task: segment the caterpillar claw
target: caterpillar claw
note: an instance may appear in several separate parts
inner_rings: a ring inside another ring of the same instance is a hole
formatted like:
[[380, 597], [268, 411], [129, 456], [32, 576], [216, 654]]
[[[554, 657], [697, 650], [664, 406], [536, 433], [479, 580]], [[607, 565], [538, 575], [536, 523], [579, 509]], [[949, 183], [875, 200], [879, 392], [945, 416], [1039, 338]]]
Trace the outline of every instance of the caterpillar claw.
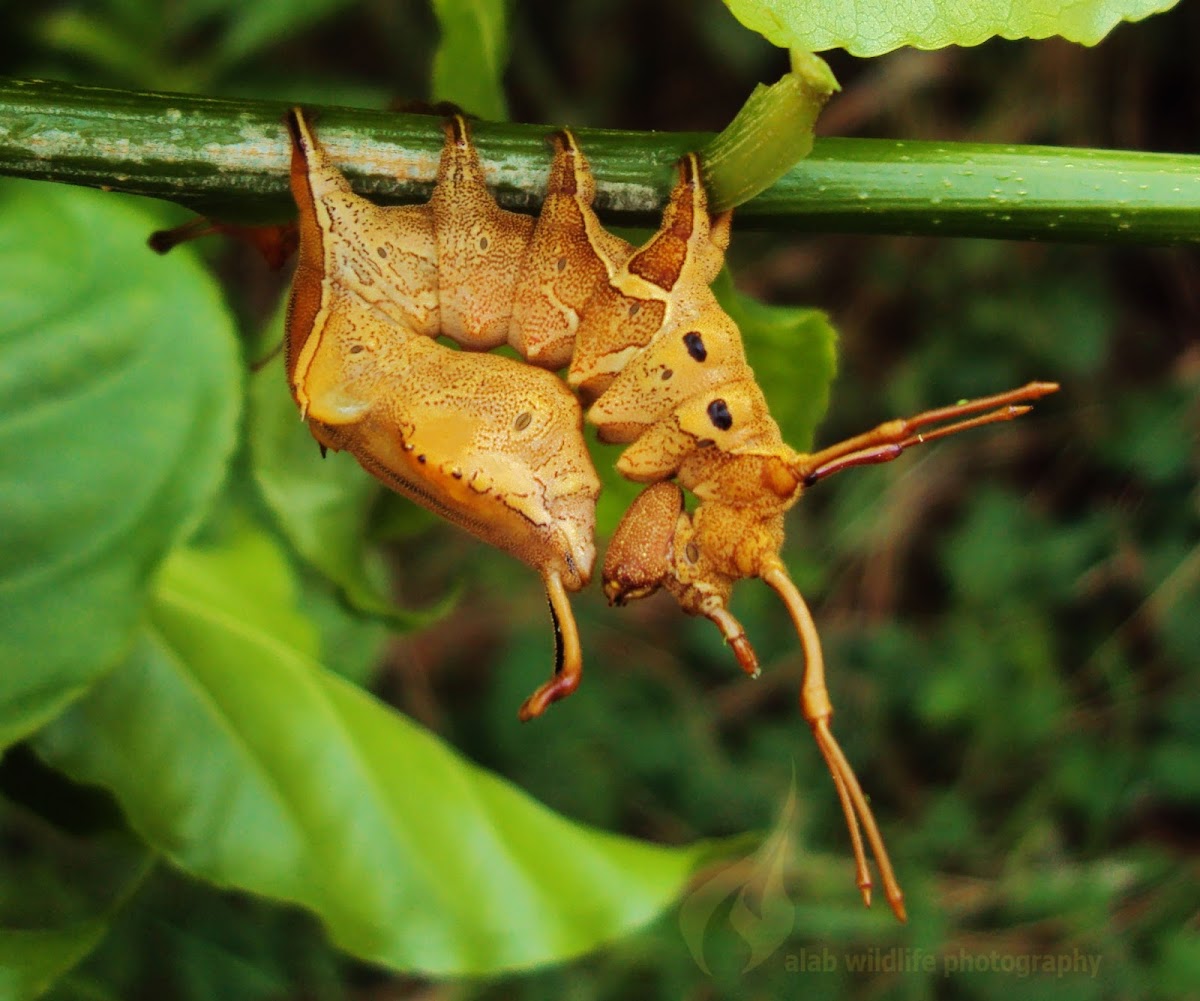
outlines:
[[558, 574], [552, 573], [546, 576], [545, 583], [555, 636], [555, 660], [554, 671], [550, 680], [539, 686], [524, 702], [518, 710], [519, 720], [526, 721], [541, 716], [551, 704], [566, 697], [575, 691], [582, 679], [582, 655], [577, 626], [566, 591]]

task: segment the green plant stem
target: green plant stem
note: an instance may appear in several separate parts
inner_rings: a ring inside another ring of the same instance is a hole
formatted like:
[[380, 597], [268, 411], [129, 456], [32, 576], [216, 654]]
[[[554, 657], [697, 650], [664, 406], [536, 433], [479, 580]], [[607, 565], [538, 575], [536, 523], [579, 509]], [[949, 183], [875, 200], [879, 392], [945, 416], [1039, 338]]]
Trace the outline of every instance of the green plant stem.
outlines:
[[[880, 140], [824, 139], [776, 184], [737, 210], [739, 225], [745, 228], [890, 234], [923, 234], [1091, 242], [1156, 243], [1200, 242], [1200, 156], [1041, 147]], [[42, 81], [0, 80], [0, 174], [79, 184], [163, 198], [226, 221], [253, 222], [285, 219], [292, 213], [287, 181], [289, 154], [281, 103], [118, 91]], [[440, 129], [428, 117], [339, 108], [314, 108], [319, 135], [362, 192], [385, 201], [414, 201], [428, 196], [442, 141]], [[660, 210], [673, 179], [672, 163], [687, 150], [703, 148], [712, 136], [698, 133], [639, 133], [578, 129], [578, 135], [599, 180], [597, 207], [610, 223], [645, 223]], [[545, 126], [480, 123], [474, 128], [482, 158], [502, 205], [529, 211], [537, 206], [548, 166]]]
[[771, 186], [812, 151], [815, 140], [814, 129], [824, 105], [839, 86], [825, 61], [813, 53], [791, 52], [792, 70], [770, 87], [757, 86], [733, 120], [701, 152], [710, 210], [719, 212], [742, 205]]

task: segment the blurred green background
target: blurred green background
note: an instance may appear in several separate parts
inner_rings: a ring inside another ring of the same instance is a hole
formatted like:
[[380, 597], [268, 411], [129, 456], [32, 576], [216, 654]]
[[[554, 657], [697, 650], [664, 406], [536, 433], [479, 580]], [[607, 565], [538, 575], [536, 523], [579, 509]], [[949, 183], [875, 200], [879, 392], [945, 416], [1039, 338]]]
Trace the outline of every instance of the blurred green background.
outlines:
[[[675, 910], [644, 932], [573, 964], [487, 983], [410, 980], [343, 958], [303, 913], [212, 888], [160, 867], [91, 957], [50, 995], [66, 999], [546, 999], [774, 997], [1196, 997], [1200, 980], [1200, 613], [1200, 513], [1197, 509], [1200, 263], [1197, 251], [834, 236], [801, 238], [735, 232], [730, 265], [737, 288], [771, 302], [821, 307], [840, 331], [839, 373], [818, 442], [835, 441], [888, 418], [1041, 378], [1064, 383], [1029, 419], [918, 450], [891, 466], [849, 472], [816, 488], [790, 518], [786, 560], [813, 607], [824, 641], [839, 738], [871, 797], [909, 900], [910, 925], [860, 909], [838, 801], [796, 707], [803, 663], [785, 614], [754, 581], [740, 587], [734, 603], [765, 664], [757, 684], [743, 678], [709, 623], [684, 619], [668, 597], [610, 611], [595, 588], [576, 602], [587, 662], [583, 689], [535, 724], [514, 730], [510, 717], [550, 665], [549, 625], [535, 576], [435, 520], [416, 517], [389, 556], [400, 604], [424, 608], [461, 584], [455, 609], [428, 628], [390, 641], [371, 687], [410, 715], [567, 817], [666, 843], [773, 829], [785, 836], [783, 879], [750, 903], [792, 917], [791, 934], [748, 972], [757, 932], [738, 922], [737, 890], [772, 864], [766, 854], [750, 855], [719, 894], [699, 880], [693, 903], [712, 896], [714, 908], [688, 943]], [[0, 72], [128, 87], [372, 106], [428, 96], [437, 25], [426, 2], [111, 2], [10, 6], [0, 14]], [[818, 127], [825, 134], [1083, 145], [1196, 153], [1200, 135], [1200, 9], [1187, 3], [1168, 15], [1121, 28], [1094, 50], [1051, 41], [830, 61], [843, 86]], [[784, 71], [785, 56], [739, 26], [716, 0], [512, 4], [508, 107], [514, 120], [664, 130], [723, 128], [753, 86]], [[40, 811], [7, 807], [0, 830], [5, 855], [63, 860], [102, 881], [122, 866], [119, 846], [86, 842], [56, 825], [50, 776], [38, 779]], [[206, 247], [250, 344], [258, 342], [284, 285], [239, 246]], [[777, 412], [789, 410], [788, 343], [746, 345]], [[1020, 975], [1015, 956], [1096, 959], [1099, 972]], [[854, 957], [874, 957], [877, 969], [854, 971]]]

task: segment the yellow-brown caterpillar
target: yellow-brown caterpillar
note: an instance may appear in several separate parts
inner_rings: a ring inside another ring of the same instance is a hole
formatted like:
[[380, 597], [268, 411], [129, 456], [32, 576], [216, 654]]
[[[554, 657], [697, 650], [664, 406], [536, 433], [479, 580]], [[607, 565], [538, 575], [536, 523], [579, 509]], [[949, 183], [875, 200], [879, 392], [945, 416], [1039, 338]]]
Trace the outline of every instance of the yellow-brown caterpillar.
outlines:
[[[1025, 413], [1029, 402], [1058, 388], [1045, 382], [896, 421], [809, 455], [786, 446], [745, 358], [739, 331], [709, 289], [722, 265], [730, 233], [730, 214], [710, 215], [696, 155], [685, 156], [659, 231], [640, 249], [605, 231], [592, 210], [594, 179], [572, 134], [552, 135], [553, 158], [545, 200], [538, 219], [502, 210], [490, 195], [464, 118], [450, 118], [434, 194], [423, 206], [379, 207], [354, 194], [297, 108], [288, 115], [293, 145], [291, 185], [299, 210], [300, 245], [287, 326], [287, 366], [292, 393], [320, 445], [347, 451], [382, 482], [536, 568], [545, 582], [559, 642], [555, 674], [521, 705], [521, 718], [532, 718], [579, 686], [582, 652], [567, 595], [589, 583], [595, 559], [594, 523], [599, 484], [583, 439], [581, 399], [602, 441], [627, 445], [616, 465], [627, 478], [650, 484], [621, 520], [604, 562], [603, 585], [610, 602], [620, 604], [666, 587], [687, 613], [704, 615], [718, 625], [746, 672], [758, 673], [754, 651], [726, 604], [736, 581], [759, 576], [783, 598], [807, 658], [801, 706], [835, 782], [853, 842], [859, 887], [869, 904], [871, 884], [862, 834], [876, 857], [885, 894], [898, 917], [905, 918], [903, 898], [864, 793], [833, 735], [820, 646], [811, 615], [780, 559], [785, 513], [812, 483], [849, 466], [888, 461], [913, 444]], [[485, 352], [509, 343], [529, 364]], [[695, 512], [684, 511], [683, 488], [698, 498]], [[468, 351], [453, 351], [434, 340], [445, 334]], [[567, 367], [567, 386], [552, 373]]]

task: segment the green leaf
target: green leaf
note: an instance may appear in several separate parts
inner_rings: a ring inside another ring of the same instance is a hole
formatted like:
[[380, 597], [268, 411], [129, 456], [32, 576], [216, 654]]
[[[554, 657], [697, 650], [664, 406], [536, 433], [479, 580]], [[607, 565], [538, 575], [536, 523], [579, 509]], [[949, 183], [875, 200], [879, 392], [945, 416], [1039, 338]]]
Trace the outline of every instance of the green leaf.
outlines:
[[[370, 519], [385, 489], [346, 452], [322, 455], [289, 393], [281, 357], [262, 367], [251, 379], [249, 433], [253, 477], [289, 543], [308, 563], [332, 582], [353, 609], [381, 619], [397, 630], [419, 629], [445, 613], [453, 595], [427, 610], [412, 611], [397, 607], [385, 592], [386, 575], [380, 555], [370, 546], [367, 536]], [[282, 338], [282, 310], [276, 325]]]
[[1155, 979], [1159, 997], [1185, 997], [1195, 990], [1195, 984], [1200, 981], [1200, 939], [1192, 926], [1171, 929], [1163, 935], [1160, 945]]
[[138, 629], [150, 579], [167, 550], [207, 505], [224, 473], [233, 444], [239, 392], [239, 369], [231, 319], [210, 276], [189, 252], [158, 258], [144, 244], [157, 221], [129, 204], [100, 193], [47, 185], [9, 184], [0, 189], [0, 268], [6, 277], [0, 297], [0, 507], [4, 512], [4, 541], [0, 549], [0, 747], [39, 727], [127, 652]]
[[317, 658], [320, 648], [320, 638], [316, 627], [298, 612], [297, 588], [284, 555], [268, 535], [248, 520], [234, 518], [220, 543], [198, 550], [183, 548], [169, 558], [153, 598], [150, 617], [152, 625], [157, 621], [165, 593], [177, 591], [187, 594], [212, 614], [245, 619], [253, 624], [255, 630], [284, 644], [296, 654], [310, 660]]
[[713, 287], [722, 305], [737, 324], [746, 343], [747, 353], [772, 412], [788, 444], [803, 452], [811, 447], [815, 431], [828, 406], [830, 389], [836, 370], [836, 332], [825, 313], [816, 309], [765, 304], [734, 289], [729, 272], [724, 270]]
[[1044, 603], [1070, 603], [1075, 591], [1068, 585], [1103, 563], [1116, 530], [1111, 512], [1100, 508], [1079, 516], [1068, 526], [1054, 525], [1022, 495], [990, 486], [977, 489], [964, 519], [946, 541], [940, 559], [956, 593], [969, 602], [993, 611], [1032, 600]]
[[[103, 939], [116, 915], [142, 883], [154, 863], [151, 854], [125, 831], [109, 831], [88, 838], [64, 837], [64, 831], [29, 810], [17, 808], [6, 799], [0, 797], [0, 838], [17, 849], [0, 854], [0, 997], [7, 1001], [26, 1001], [39, 997], [60, 977], [82, 960]], [[6, 780], [11, 780], [12, 772], [32, 762], [35, 781], [39, 770], [56, 778], [29, 754], [27, 762], [15, 767], [5, 760]], [[61, 788], [52, 790], [61, 797]]]
[[107, 921], [94, 920], [59, 929], [16, 930], [0, 929], [0, 996], [9, 1001], [26, 1001], [40, 997], [61, 975], [74, 966], [96, 947], [107, 929]]
[[841, 47], [858, 56], [876, 56], [905, 45], [924, 49], [976, 45], [996, 35], [1009, 39], [1059, 36], [1088, 45], [1095, 45], [1121, 21], [1136, 21], [1175, 6], [1176, 0], [933, 0], [893, 0], [887, 4], [869, 0], [725, 0], [727, 6], [745, 26], [759, 33], [779, 47], [819, 51]]
[[227, 8], [228, 24], [217, 55], [220, 65], [228, 66], [251, 57], [263, 49], [279, 44], [280, 40], [297, 33], [348, 5], [350, 0], [292, 0], [288, 3], [265, 3], [249, 4], [230, 2], [219, 5]]
[[280, 583], [242, 588], [222, 602], [213, 598], [235, 582], [230, 566], [256, 563], [284, 576], [282, 557], [264, 558], [262, 540], [249, 535], [221, 551], [179, 550], [165, 569], [148, 629], [133, 656], [38, 738], [39, 752], [77, 778], [111, 788], [137, 831], [189, 873], [217, 883], [304, 905], [322, 918], [336, 944], [362, 958], [431, 975], [476, 975], [561, 961], [596, 947], [649, 921], [677, 895], [705, 846], [667, 848], [592, 831], [567, 821], [461, 757], [435, 737], [319, 665], [280, 628]]
[[[293, 998], [308, 1001], [348, 1001], [352, 994], [338, 985], [348, 967], [344, 955], [334, 948], [318, 922], [299, 908], [282, 906], [241, 893], [223, 893], [168, 866], [159, 866], [112, 923], [102, 943], [85, 961], [57, 982], [47, 997], [51, 1001], [132, 1001], [137, 998], [171, 1001], [280, 1001]], [[169, 977], [170, 990], [163, 991], [164, 973]]]
[[503, 0], [434, 0], [433, 6], [441, 28], [441, 37], [433, 62], [431, 93], [434, 100], [452, 102], [468, 113], [493, 121], [504, 121], [508, 118], [502, 80], [509, 54], [505, 5]]
[[163, 68], [159, 59], [160, 53], [146, 45], [146, 40], [125, 30], [102, 13], [91, 14], [79, 9], [59, 8], [36, 21], [32, 31], [40, 46], [83, 63], [94, 75], [137, 85], [148, 84], [152, 72]]

